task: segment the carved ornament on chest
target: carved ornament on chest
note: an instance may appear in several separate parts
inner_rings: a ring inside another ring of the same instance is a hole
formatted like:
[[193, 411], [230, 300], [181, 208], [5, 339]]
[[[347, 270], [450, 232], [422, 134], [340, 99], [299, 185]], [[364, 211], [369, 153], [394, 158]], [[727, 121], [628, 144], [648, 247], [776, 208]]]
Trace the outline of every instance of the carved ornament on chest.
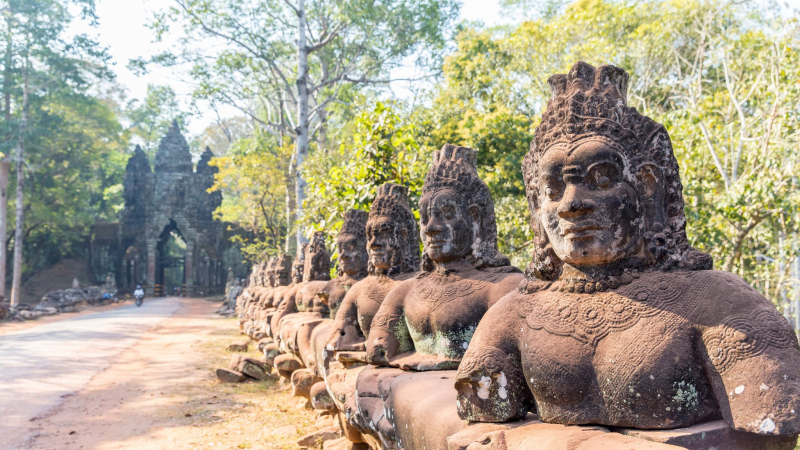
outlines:
[[463, 299], [487, 288], [500, 276], [496, 274], [488, 274], [478, 273], [477, 276], [468, 277], [463, 277], [456, 273], [450, 273], [446, 274], [438, 273], [434, 273], [418, 278], [413, 294], [416, 301], [427, 304], [431, 311], [436, 309], [439, 306], [457, 299]]
[[612, 331], [623, 331], [631, 328], [643, 319], [659, 316], [661, 321], [673, 323], [685, 321], [684, 317], [690, 312], [711, 285], [710, 278], [696, 280], [692, 273], [679, 275], [673, 274], [653, 275], [621, 287], [615, 291], [597, 292], [590, 294], [578, 294], [558, 291], [558, 286], [554, 285], [552, 289], [534, 294], [536, 296], [521, 304], [518, 310], [528, 327], [534, 330], [543, 330], [554, 335], [570, 337], [582, 343], [594, 346]]

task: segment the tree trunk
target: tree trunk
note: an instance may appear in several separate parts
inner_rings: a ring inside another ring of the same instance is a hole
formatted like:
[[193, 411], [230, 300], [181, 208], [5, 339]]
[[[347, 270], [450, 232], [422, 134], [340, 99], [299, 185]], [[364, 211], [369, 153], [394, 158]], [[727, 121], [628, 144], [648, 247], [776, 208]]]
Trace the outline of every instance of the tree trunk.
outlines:
[[[285, 170], [285, 207], [286, 233], [284, 247], [284, 254], [290, 254], [291, 242], [293, 240], [292, 231], [292, 212], [293, 208], [292, 201], [292, 188], [293, 180], [291, 170], [292, 163], [291, 158], [288, 166]], [[280, 141], [281, 151], [283, 151], [284, 145], [284, 134], [283, 127], [285, 123], [285, 92], [284, 90], [280, 104], [280, 122], [281, 126], [280, 137]]]
[[0, 295], [5, 296], [6, 278], [7, 248], [5, 244], [6, 240], [7, 226], [7, 192], [8, 180], [10, 172], [10, 163], [8, 158], [2, 158], [0, 161], [0, 235], [2, 238], [0, 241]]
[[[295, 174], [296, 178], [295, 193], [295, 215], [298, 222], [302, 220], [304, 215], [303, 204], [306, 194], [306, 183], [302, 173], [302, 167], [308, 152], [309, 140], [309, 103], [308, 80], [308, 49], [306, 39], [305, 0], [298, 0], [297, 14], [298, 18], [298, 77], [296, 82], [298, 91], [298, 123], [296, 131], [297, 135], [295, 163]], [[302, 227], [297, 226], [297, 248], [301, 248], [305, 238]]]
[[28, 91], [29, 87], [28, 82], [27, 63], [25, 64], [23, 76], [24, 80], [23, 85], [23, 98], [16, 155], [16, 174], [17, 178], [16, 195], [16, 224], [14, 244], [13, 275], [12, 282], [11, 303], [12, 307], [18, 305], [21, 295], [22, 258], [23, 242], [23, 226], [24, 198], [23, 194], [24, 182], [24, 137], [27, 123]]
[[[8, 157], [4, 156], [0, 161], [0, 239], [2, 243], [0, 246], [0, 295], [5, 297], [6, 278], [7, 270], [7, 246], [5, 245], [7, 238], [7, 192], [8, 180], [10, 173], [10, 162]], [[3, 89], [4, 99], [4, 115], [7, 125], [11, 120], [11, 104], [12, 66], [13, 62], [12, 55], [13, 48], [12, 35], [12, 28], [11, 21], [7, 20], [8, 28], [6, 36], [6, 49], [4, 61]], [[8, 141], [12, 138], [8, 134], [5, 139]]]

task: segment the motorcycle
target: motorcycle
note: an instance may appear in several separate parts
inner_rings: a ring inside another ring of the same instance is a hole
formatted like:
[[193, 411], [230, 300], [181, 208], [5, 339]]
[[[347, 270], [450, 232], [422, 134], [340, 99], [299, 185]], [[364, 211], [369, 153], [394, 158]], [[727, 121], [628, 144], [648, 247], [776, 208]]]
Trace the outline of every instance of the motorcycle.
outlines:
[[144, 295], [140, 294], [135, 296], [135, 303], [137, 307], [140, 307], [142, 304]]

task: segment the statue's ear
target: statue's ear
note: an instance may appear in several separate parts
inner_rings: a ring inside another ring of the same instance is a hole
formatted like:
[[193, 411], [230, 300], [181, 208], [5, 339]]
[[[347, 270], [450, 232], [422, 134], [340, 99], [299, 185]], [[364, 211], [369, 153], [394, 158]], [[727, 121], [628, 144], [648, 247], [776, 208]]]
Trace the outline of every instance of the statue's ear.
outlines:
[[476, 235], [484, 228], [482, 226], [482, 220], [483, 220], [481, 208], [477, 204], [473, 204], [468, 207], [468, 211], [474, 235], [475, 234], [474, 238], [480, 238]]
[[473, 204], [469, 206], [468, 211], [471, 219], [473, 223], [478, 223], [479, 225], [482, 219], [481, 214], [481, 210], [479, 206], [475, 204]]
[[640, 213], [644, 221], [644, 239], [649, 244], [645, 247], [656, 259], [666, 253], [661, 245], [663, 231], [667, 226], [666, 195], [666, 182], [664, 174], [660, 167], [653, 163], [648, 162], [639, 166], [636, 173], [639, 184], [639, 196], [642, 202], [642, 209]]
[[653, 199], [663, 193], [664, 183], [663, 173], [659, 167], [652, 163], [645, 163], [638, 167], [636, 175], [641, 186], [641, 190], [640, 194], [647, 204], [649, 199]]

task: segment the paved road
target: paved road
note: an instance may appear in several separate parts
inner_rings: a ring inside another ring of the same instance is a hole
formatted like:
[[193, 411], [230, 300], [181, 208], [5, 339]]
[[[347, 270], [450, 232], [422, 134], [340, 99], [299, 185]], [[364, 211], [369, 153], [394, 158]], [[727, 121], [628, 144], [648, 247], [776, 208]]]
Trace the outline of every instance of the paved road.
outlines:
[[50, 323], [0, 336], [0, 449], [10, 449], [23, 448], [32, 419], [45, 415], [62, 401], [64, 396], [78, 391], [87, 384], [92, 377], [106, 368], [117, 355], [134, 345], [144, 333], [175, 313], [180, 306], [180, 299], [174, 298], [147, 299], [142, 307], [138, 308], [132, 304], [108, 311]]

